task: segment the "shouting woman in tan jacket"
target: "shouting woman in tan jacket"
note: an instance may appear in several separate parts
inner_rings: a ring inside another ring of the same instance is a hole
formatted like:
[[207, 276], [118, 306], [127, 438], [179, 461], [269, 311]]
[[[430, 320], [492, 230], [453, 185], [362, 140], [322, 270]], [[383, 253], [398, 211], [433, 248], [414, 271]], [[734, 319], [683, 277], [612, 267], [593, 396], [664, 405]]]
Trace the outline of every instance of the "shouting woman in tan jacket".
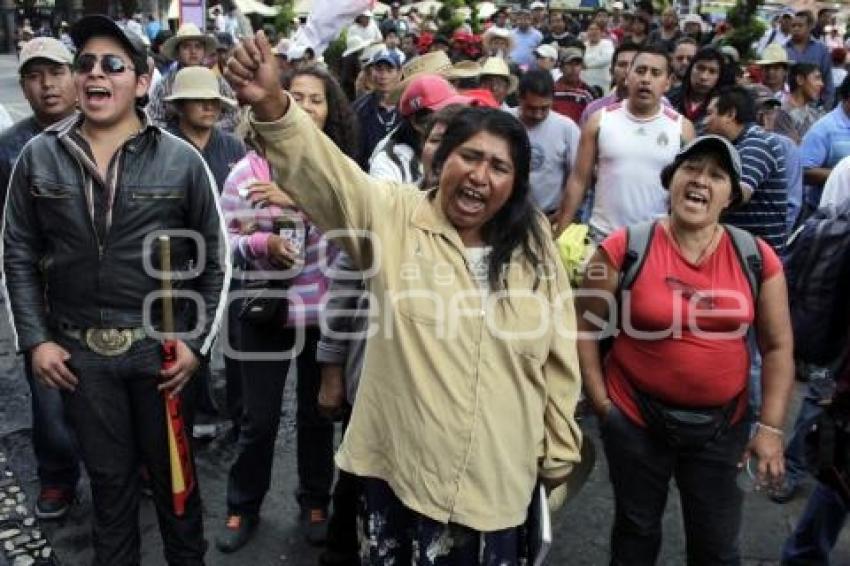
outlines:
[[428, 192], [371, 179], [329, 141], [278, 85], [272, 52], [262, 32], [256, 38], [243, 41], [228, 64], [227, 76], [240, 98], [253, 106], [253, 127], [265, 143], [269, 160], [289, 194], [323, 231], [342, 245], [367, 277], [373, 316], [357, 402], [336, 462], [343, 470], [361, 477], [365, 507], [363, 547], [364, 564], [475, 564], [518, 564], [521, 544], [519, 533], [537, 480], [550, 487], [563, 483], [579, 458], [581, 436], [573, 416], [580, 386], [575, 339], [575, 318], [571, 293], [543, 217], [528, 201], [529, 141], [520, 123], [500, 110], [465, 109], [449, 126], [433, 160], [439, 185]]

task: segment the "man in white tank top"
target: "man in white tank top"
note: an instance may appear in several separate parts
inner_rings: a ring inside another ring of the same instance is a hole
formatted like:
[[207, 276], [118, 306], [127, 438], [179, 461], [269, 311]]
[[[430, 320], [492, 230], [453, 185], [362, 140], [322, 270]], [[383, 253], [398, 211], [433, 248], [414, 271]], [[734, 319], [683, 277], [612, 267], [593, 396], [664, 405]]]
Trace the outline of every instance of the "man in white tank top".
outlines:
[[569, 179], [559, 215], [553, 229], [558, 235], [572, 222], [596, 170], [595, 197], [590, 220], [591, 236], [598, 242], [616, 229], [662, 216], [667, 212], [667, 194], [660, 182], [660, 171], [672, 161], [681, 147], [695, 136], [693, 125], [676, 111], [661, 104], [662, 97], [670, 85], [670, 60], [666, 53], [648, 47], [640, 50], [635, 57], [627, 77], [628, 98], [594, 113], [583, 128], [575, 165]]

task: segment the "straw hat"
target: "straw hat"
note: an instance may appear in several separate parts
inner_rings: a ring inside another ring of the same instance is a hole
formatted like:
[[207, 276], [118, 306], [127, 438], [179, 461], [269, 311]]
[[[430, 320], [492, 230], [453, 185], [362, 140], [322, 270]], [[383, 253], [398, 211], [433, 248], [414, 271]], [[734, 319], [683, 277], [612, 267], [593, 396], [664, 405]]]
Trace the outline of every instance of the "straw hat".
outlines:
[[217, 99], [228, 106], [235, 107], [239, 106], [236, 101], [221, 95], [217, 78], [211, 70], [202, 66], [183, 67], [177, 74], [173, 84], [172, 94], [163, 99], [167, 101], [186, 100], [206, 100]]
[[482, 37], [482, 46], [485, 52], [488, 52], [490, 48], [490, 44], [494, 38], [501, 38], [507, 40], [508, 44], [507, 51], [510, 52], [515, 48], [515, 41], [509, 29], [493, 26], [486, 31]]
[[443, 77], [449, 80], [454, 80], [474, 78], [478, 77], [481, 72], [481, 66], [475, 61], [459, 61], [453, 65], [451, 69], [444, 73]]
[[452, 68], [452, 63], [444, 51], [436, 51], [413, 58], [403, 66], [402, 70], [404, 79], [406, 80], [418, 74], [426, 73], [435, 74], [443, 74], [447, 72]]
[[511, 73], [507, 63], [502, 57], [488, 57], [485, 61], [481, 68], [480, 77], [489, 76], [497, 76], [502, 77], [509, 81], [509, 94], [513, 92], [517, 89], [519, 80], [516, 76]]
[[762, 58], [754, 62], [758, 65], [762, 66], [778, 64], [782, 64], [787, 67], [790, 63], [787, 54], [786, 49], [777, 43], [772, 43], [766, 47], [762, 53]]
[[203, 42], [205, 47], [205, 52], [209, 54], [215, 51], [217, 46], [217, 42], [212, 36], [205, 34], [193, 23], [183, 23], [180, 27], [175, 35], [168, 39], [161, 47], [161, 53], [173, 60], [177, 58], [177, 50], [179, 43], [185, 40], [199, 40]]
[[402, 75], [403, 79], [395, 89], [390, 93], [389, 98], [390, 103], [396, 103], [400, 98], [402, 93], [416, 75], [425, 74], [435, 74], [443, 76], [452, 69], [452, 65], [451, 61], [444, 51], [435, 51], [413, 58], [402, 66]]

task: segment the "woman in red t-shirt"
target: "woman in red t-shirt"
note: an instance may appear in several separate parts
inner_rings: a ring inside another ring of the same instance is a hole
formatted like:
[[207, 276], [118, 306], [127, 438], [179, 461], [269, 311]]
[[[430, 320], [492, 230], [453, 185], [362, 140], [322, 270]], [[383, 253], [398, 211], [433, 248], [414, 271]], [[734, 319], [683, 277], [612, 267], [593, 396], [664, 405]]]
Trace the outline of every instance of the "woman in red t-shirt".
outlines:
[[[626, 229], [616, 232], [604, 241], [587, 268], [583, 292], [579, 294], [579, 330], [594, 333], [598, 330], [588, 319], [606, 320], [611, 302], [599, 297], [616, 297], [619, 314], [618, 332], [603, 361], [598, 335], [580, 337], [578, 344], [585, 389], [599, 420], [615, 496], [616, 514], [612, 537], [612, 564], [655, 564], [661, 544], [661, 523], [671, 477], [675, 478], [682, 500], [689, 564], [734, 564], [740, 562], [738, 542], [743, 496], [735, 481], [740, 463], [752, 459], [760, 482], [777, 484], [784, 475], [782, 429], [793, 380], [792, 337], [785, 282], [779, 258], [765, 242], [756, 240], [763, 263], [757, 303], [731, 237], [719, 222], [722, 211], [742, 201], [740, 159], [734, 147], [722, 137], [704, 135], [683, 149], [661, 177], [670, 194], [670, 215], [655, 223], [643, 264], [630, 289], [617, 293], [628, 245]], [[747, 329], [754, 323], [763, 360], [764, 399], [754, 437], [750, 438], [750, 424], [745, 417], [750, 360], [746, 342]]]

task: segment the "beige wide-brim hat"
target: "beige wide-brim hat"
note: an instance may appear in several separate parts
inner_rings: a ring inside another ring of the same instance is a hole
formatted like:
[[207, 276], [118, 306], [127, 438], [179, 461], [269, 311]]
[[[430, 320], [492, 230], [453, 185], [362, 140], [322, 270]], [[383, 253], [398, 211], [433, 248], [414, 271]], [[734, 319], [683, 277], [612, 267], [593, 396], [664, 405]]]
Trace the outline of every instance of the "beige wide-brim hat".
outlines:
[[481, 66], [475, 61], [459, 61], [453, 65], [451, 69], [444, 73], [443, 77], [449, 80], [455, 80], [477, 78], [481, 72]]
[[215, 51], [217, 47], [217, 41], [211, 35], [205, 34], [193, 23], [184, 23], [178, 30], [176, 34], [167, 40], [162, 46], [160, 52], [169, 58], [173, 60], [177, 59], [177, 48], [180, 42], [187, 40], [198, 40], [204, 42], [205, 52], [209, 54]]
[[453, 67], [450, 59], [444, 51], [438, 50], [413, 58], [402, 66], [402, 80], [389, 95], [389, 102], [394, 104], [398, 102], [402, 94], [415, 76], [422, 74], [436, 74], [444, 77]]
[[765, 48], [762, 53], [762, 58], [756, 61], [755, 63], [760, 66], [773, 65], [777, 64], [790, 65], [786, 49], [777, 43], [772, 43]]
[[511, 73], [507, 63], [502, 57], [488, 57], [481, 67], [480, 77], [489, 76], [497, 76], [505, 78], [509, 81], [509, 94], [514, 92], [518, 87], [519, 79]]
[[238, 106], [236, 101], [221, 95], [217, 78], [211, 70], [202, 66], [193, 66], [181, 69], [177, 74], [174, 81], [171, 95], [164, 98], [165, 101], [173, 102], [179, 100], [219, 100], [224, 104], [234, 108]]
[[494, 38], [501, 38], [507, 40], [508, 44], [508, 52], [514, 51], [515, 45], [515, 40], [511, 32], [505, 28], [491, 27], [486, 31], [482, 37], [482, 46], [485, 53], [489, 52], [490, 44]]

